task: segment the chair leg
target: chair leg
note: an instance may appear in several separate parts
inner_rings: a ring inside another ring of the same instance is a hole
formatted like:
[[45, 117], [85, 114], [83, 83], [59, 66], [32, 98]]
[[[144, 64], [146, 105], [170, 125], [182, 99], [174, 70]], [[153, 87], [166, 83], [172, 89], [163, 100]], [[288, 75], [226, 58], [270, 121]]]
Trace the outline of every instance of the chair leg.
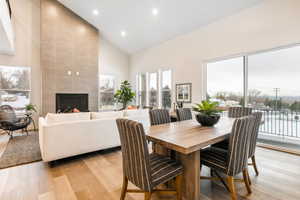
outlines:
[[150, 200], [152, 195], [152, 193], [150, 192], [145, 192], [145, 199], [143, 200]]
[[182, 184], [182, 175], [180, 175], [176, 177], [176, 190], [177, 200], [181, 200], [182, 198], [181, 186]]
[[234, 177], [232, 176], [228, 176], [227, 179], [231, 195], [231, 199], [233, 200], [237, 200], [237, 199], [234, 183]]
[[254, 155], [251, 157], [252, 161], [252, 163], [257, 177], [259, 174], [259, 173], [256, 163], [255, 155]]
[[244, 181], [248, 194], [251, 194], [252, 193], [251, 188], [249, 182], [248, 174], [247, 169], [244, 169], [243, 172], [243, 177]]
[[250, 177], [249, 174], [249, 173], [247, 169], [247, 174], [248, 180], [250, 185], [252, 185], [252, 182]]
[[226, 190], [230, 192], [230, 190], [228, 186], [224, 180], [223, 177], [221, 177], [219, 173], [216, 171], [214, 171], [217, 178], [218, 177], [220, 179], [221, 183], [225, 186]]
[[26, 126], [25, 130], [27, 137], [29, 134]]
[[10, 137], [10, 139], [13, 139], [13, 131], [9, 131], [9, 134], [8, 134]]
[[121, 194], [120, 200], [124, 200], [126, 195], [128, 183], [128, 181], [127, 177], [124, 176], [123, 178], [123, 182]]
[[213, 177], [214, 176], [214, 172], [212, 168], [210, 168], [210, 176]]

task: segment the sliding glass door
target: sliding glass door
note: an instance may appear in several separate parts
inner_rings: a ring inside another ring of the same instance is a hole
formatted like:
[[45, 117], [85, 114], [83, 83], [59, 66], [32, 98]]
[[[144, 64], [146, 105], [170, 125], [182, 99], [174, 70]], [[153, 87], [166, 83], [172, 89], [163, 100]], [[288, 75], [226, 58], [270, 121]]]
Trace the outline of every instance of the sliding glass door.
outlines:
[[264, 123], [261, 128], [261, 132], [266, 135], [287, 137], [285, 139], [300, 138], [300, 122], [299, 118], [300, 114], [300, 82], [299, 78], [300, 72], [300, 46], [257, 54], [248, 56], [248, 106], [250, 106], [257, 110], [264, 112]]
[[243, 57], [236, 58], [225, 60], [209, 63], [207, 65], [207, 95], [211, 100], [219, 102], [222, 107], [243, 105], [243, 66], [244, 60], [243, 62]]
[[285, 48], [253, 54], [251, 54], [240, 57], [212, 62], [207, 63], [207, 95], [211, 100], [219, 102], [221, 106], [227, 107], [232, 106], [243, 106], [252, 107], [254, 111], [263, 112], [263, 118], [264, 122], [260, 128], [260, 135], [261, 141], [273, 140], [278, 142], [282, 145], [282, 141], [295, 144], [300, 144], [300, 81], [299, 77], [300, 73], [300, 46]]

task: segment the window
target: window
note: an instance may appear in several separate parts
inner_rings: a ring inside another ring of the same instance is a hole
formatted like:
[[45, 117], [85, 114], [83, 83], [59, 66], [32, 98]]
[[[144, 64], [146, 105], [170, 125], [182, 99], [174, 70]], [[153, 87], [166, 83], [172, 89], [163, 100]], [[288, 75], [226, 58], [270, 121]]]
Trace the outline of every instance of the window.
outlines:
[[99, 104], [100, 110], [113, 110], [115, 107], [114, 101], [115, 83], [115, 77], [110, 75], [100, 75], [100, 102]]
[[248, 64], [248, 106], [251, 106], [255, 108], [273, 110], [283, 110], [300, 111], [300, 84], [299, 80], [300, 68], [299, 69], [300, 59], [299, 55], [300, 51], [300, 46], [290, 48], [267, 52], [257, 54], [248, 56]]
[[149, 106], [157, 108], [161, 108], [170, 109], [172, 105], [172, 71], [170, 70], [158, 70], [157, 72], [140, 74], [136, 75], [136, 90], [137, 96], [136, 101], [137, 105], [142, 106], [140, 107]]
[[149, 95], [149, 101], [148, 99], [149, 103], [149, 106], [153, 107], [157, 107], [158, 105], [158, 79], [156, 71], [155, 73], [150, 73], [149, 76], [149, 91], [148, 89]]
[[136, 84], [137, 82], [136, 86], [137, 86], [136, 92], [137, 90], [136, 95], [137, 95], [136, 97], [137, 105], [141, 106], [142, 107], [146, 106], [146, 95], [147, 97], [146, 92], [146, 74], [139, 74], [137, 75]]
[[166, 70], [161, 72], [162, 76], [161, 95], [161, 102], [162, 108], [166, 109], [170, 109], [172, 104], [172, 98], [171, 100], [172, 92], [171, 90], [172, 86], [172, 74], [171, 70]]
[[207, 66], [207, 94], [209, 98], [220, 103], [220, 106], [232, 106], [243, 105], [243, 65], [244, 67], [243, 57], [240, 57], [232, 59], [224, 60], [216, 62], [208, 63]]
[[0, 97], [1, 105], [8, 105], [12, 106], [15, 110], [20, 111], [24, 110], [25, 106], [30, 103], [30, 68], [28, 67], [16, 67], [4, 66], [0, 66], [0, 91], [1, 99]]
[[[264, 123], [260, 126], [260, 137], [264, 138], [261, 142], [269, 141], [274, 139], [289, 143], [291, 141], [299, 143], [300, 133], [300, 83], [299, 79], [300, 69], [299, 67], [300, 63], [300, 45], [291, 47], [283, 48], [246, 55], [242, 57], [214, 62], [207, 63], [207, 91], [209, 98], [214, 99], [224, 105], [245, 105], [253, 108], [254, 112], [258, 111], [263, 113], [263, 119]], [[290, 140], [296, 138], [298, 140]]]

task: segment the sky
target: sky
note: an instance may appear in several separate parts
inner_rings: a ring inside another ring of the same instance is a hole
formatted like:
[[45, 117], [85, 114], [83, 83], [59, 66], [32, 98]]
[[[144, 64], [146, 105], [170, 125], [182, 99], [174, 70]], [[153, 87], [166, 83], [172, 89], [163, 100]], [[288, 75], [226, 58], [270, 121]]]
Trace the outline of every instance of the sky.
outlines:
[[[279, 96], [300, 96], [300, 46], [295, 46], [295, 47], [252, 55], [248, 57], [249, 62], [248, 66], [249, 80], [248, 84], [250, 89], [256, 89], [262, 92], [262, 95], [268, 95], [273, 96], [275, 95], [274, 88], [280, 88]], [[207, 64], [207, 81], [208, 93], [213, 94], [219, 91], [233, 92], [242, 94], [243, 88], [243, 57], [231, 59]]]

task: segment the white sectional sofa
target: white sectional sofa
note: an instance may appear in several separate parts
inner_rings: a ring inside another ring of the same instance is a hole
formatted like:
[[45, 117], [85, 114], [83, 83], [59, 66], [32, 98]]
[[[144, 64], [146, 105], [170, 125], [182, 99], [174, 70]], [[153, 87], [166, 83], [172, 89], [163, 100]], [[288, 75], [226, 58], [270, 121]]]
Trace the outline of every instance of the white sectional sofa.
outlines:
[[54, 114], [50, 113], [44, 118], [40, 116], [39, 120], [39, 142], [43, 161], [47, 162], [86, 153], [110, 148], [120, 146], [120, 143], [118, 131], [116, 124], [116, 118], [126, 118], [144, 123], [143, 124], [145, 128], [150, 127], [149, 114], [148, 110], [129, 110], [127, 111], [95, 112], [85, 113]]

